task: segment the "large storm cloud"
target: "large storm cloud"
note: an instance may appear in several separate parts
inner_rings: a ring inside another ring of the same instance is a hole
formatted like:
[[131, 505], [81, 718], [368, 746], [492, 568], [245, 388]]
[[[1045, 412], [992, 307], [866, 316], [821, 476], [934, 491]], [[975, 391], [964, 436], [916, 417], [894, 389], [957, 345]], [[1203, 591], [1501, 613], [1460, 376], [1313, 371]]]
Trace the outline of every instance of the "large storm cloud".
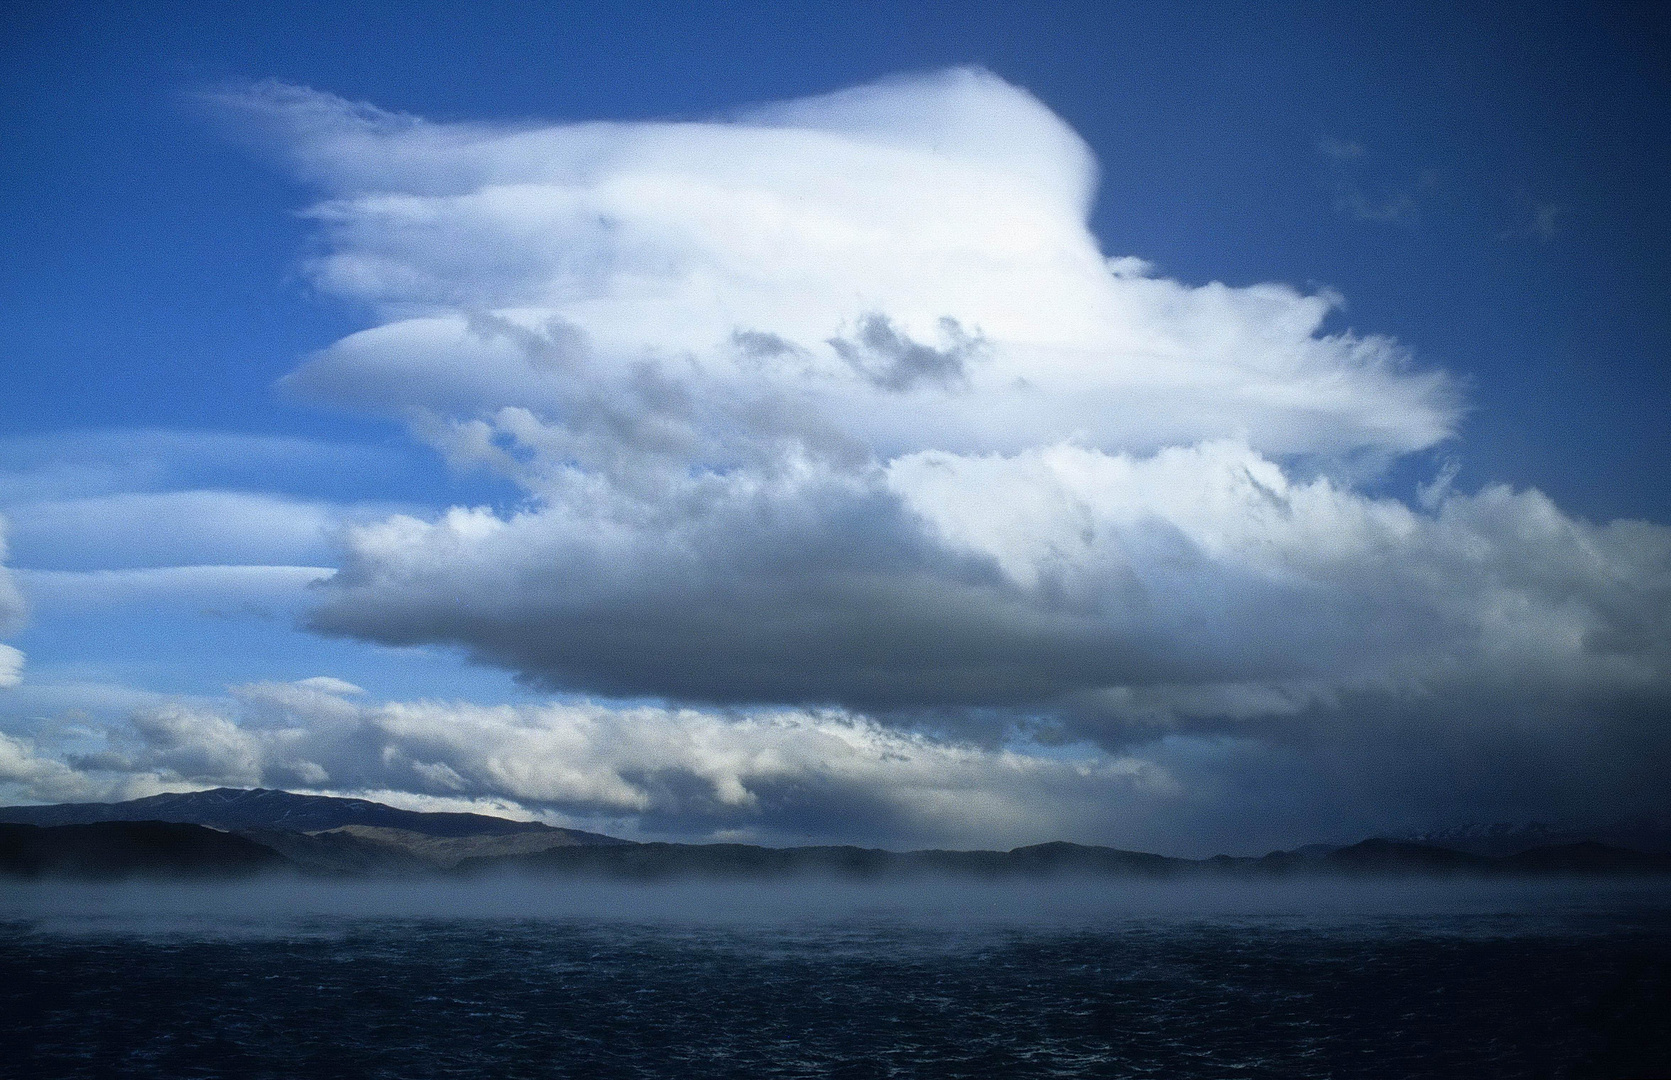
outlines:
[[[1160, 276], [1138, 257], [1107, 257], [1087, 227], [1097, 168], [1082, 140], [1035, 98], [983, 71], [958, 69], [690, 123], [439, 124], [292, 87], [267, 84], [218, 99], [323, 193], [309, 213], [322, 245], [307, 269], [320, 288], [365, 304], [374, 324], [315, 354], [282, 382], [287, 393], [398, 417], [457, 466], [501, 472], [525, 494], [516, 508], [456, 507], [432, 518], [397, 515], [347, 529], [346, 559], [309, 618], [314, 630], [395, 645], [452, 644], [543, 689], [708, 706], [816, 706], [996, 745], [1009, 733], [1179, 758], [1175, 772], [1219, 785], [1218, 814], [1236, 802], [1206, 764], [1218, 738], [1280, 756], [1323, 739], [1340, 755], [1340, 779], [1406, 805], [1441, 789], [1407, 770], [1496, 769], [1479, 805], [1569, 810], [1603, 772], [1623, 809], [1661, 795], [1624, 748], [1660, 741], [1671, 673], [1671, 529], [1643, 522], [1590, 523], [1570, 517], [1535, 490], [1453, 490], [1443, 474], [1408, 503], [1362, 486], [1390, 462], [1456, 438], [1464, 407], [1456, 378], [1417, 362], [1394, 340], [1333, 328], [1340, 297], [1277, 285], [1190, 285]], [[1300, 803], [1316, 811], [1320, 773], [1311, 766]]]

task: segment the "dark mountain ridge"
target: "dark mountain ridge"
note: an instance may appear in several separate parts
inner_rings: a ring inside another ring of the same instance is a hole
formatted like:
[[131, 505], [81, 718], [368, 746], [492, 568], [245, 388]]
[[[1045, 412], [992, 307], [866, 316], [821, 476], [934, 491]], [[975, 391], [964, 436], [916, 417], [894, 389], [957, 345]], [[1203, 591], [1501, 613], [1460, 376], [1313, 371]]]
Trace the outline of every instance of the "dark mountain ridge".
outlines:
[[1531, 849], [1585, 843], [1595, 843], [1647, 853], [1671, 853], [1671, 821], [1648, 818], [1620, 821], [1580, 828], [1536, 822], [1473, 823], [1399, 835], [1390, 839], [1494, 857], [1511, 856]]
[[25, 878], [44, 877], [106, 878], [136, 876], [203, 877], [238, 876], [292, 868], [295, 864], [270, 848], [243, 837], [189, 824], [150, 821], [136, 822], [119, 821], [42, 827], [25, 824], [0, 824], [0, 875]]
[[[1635, 851], [1591, 841], [1540, 846], [1503, 856], [1476, 854], [1436, 845], [1376, 838], [1337, 849], [1319, 845], [1257, 857], [1218, 856], [1200, 861], [1061, 841], [1004, 851], [924, 850], [901, 852], [851, 846], [766, 847], [746, 844], [635, 843], [598, 834], [473, 814], [408, 812], [369, 801], [261, 790], [220, 789], [117, 803], [0, 808], [0, 840], [0, 876], [240, 875], [277, 870], [338, 876], [480, 875], [485, 873], [578, 874], [639, 879], [702, 875], [742, 879], [814, 874], [862, 878], [903, 875], [940, 875], [989, 877], [1062, 875], [1155, 878], [1218, 876], [1247, 878], [1314, 874], [1459, 876], [1671, 875], [1671, 854]], [[147, 813], [167, 813], [173, 820], [141, 817]]]

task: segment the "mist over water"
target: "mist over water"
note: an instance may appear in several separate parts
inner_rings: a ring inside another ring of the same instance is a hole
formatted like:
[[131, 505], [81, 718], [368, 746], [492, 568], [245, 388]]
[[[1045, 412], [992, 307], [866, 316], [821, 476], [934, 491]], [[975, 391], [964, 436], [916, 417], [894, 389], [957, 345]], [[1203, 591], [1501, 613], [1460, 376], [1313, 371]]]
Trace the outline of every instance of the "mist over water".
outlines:
[[332, 881], [279, 875], [225, 882], [11, 882], [0, 885], [0, 921], [45, 934], [224, 936], [309, 934], [386, 921], [554, 923], [777, 932], [845, 926], [898, 927], [930, 932], [1109, 930], [1136, 923], [1312, 926], [1334, 930], [1409, 922], [1433, 930], [1492, 924], [1522, 928], [1573, 927], [1590, 918], [1627, 919], [1671, 910], [1671, 889], [1664, 880], [1629, 881], [1597, 879], [1503, 880], [1314, 876], [1284, 880], [1125, 880], [1074, 876], [988, 881], [924, 878], [862, 881], [813, 875], [771, 880], [688, 879], [640, 882], [506, 875], [466, 880]]

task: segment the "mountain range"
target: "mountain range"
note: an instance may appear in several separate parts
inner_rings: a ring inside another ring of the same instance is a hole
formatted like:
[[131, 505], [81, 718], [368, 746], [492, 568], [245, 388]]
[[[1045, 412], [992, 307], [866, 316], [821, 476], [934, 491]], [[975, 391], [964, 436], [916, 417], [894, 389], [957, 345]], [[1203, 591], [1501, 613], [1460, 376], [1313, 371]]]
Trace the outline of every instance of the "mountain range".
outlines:
[[1398, 840], [1488, 856], [1508, 856], [1535, 848], [1589, 842], [1651, 853], [1671, 853], [1671, 821], [1637, 819], [1584, 829], [1540, 823], [1509, 823], [1469, 824], [1399, 835]]
[[1199, 861], [1060, 841], [1000, 851], [927, 850], [899, 852], [849, 846], [766, 847], [742, 844], [640, 843], [593, 833], [479, 814], [411, 812], [362, 799], [222, 788], [119, 802], [0, 807], [0, 875], [15, 877], [231, 876], [278, 870], [318, 874], [397, 877], [428, 874], [468, 875], [487, 872], [572, 873], [637, 878], [695, 875], [750, 877], [816, 873], [869, 878], [906, 873], [990, 876], [1072, 874], [1172, 877], [1183, 875], [1287, 875], [1311, 873], [1467, 875], [1646, 874], [1671, 876], [1671, 853], [1603, 843], [1590, 836], [1541, 828], [1471, 827], [1449, 842], [1434, 833], [1417, 838], [1374, 838], [1343, 847], [1318, 845], [1251, 858], [1219, 856]]

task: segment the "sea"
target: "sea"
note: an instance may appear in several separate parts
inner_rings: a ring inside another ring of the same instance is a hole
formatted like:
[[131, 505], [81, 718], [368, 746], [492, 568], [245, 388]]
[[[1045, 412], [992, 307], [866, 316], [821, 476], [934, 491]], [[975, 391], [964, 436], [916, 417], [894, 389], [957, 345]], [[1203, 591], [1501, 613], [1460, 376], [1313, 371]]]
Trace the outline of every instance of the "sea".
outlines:
[[1368, 1077], [1671, 1077], [1671, 890], [1665, 882], [1477, 882], [1352, 879], [1209, 883], [1054, 880], [1011, 882], [694, 881], [638, 884], [509, 878], [436, 884], [268, 879], [232, 884], [0, 884], [0, 1075], [7, 1077], [679, 1078], [734, 1077]]

